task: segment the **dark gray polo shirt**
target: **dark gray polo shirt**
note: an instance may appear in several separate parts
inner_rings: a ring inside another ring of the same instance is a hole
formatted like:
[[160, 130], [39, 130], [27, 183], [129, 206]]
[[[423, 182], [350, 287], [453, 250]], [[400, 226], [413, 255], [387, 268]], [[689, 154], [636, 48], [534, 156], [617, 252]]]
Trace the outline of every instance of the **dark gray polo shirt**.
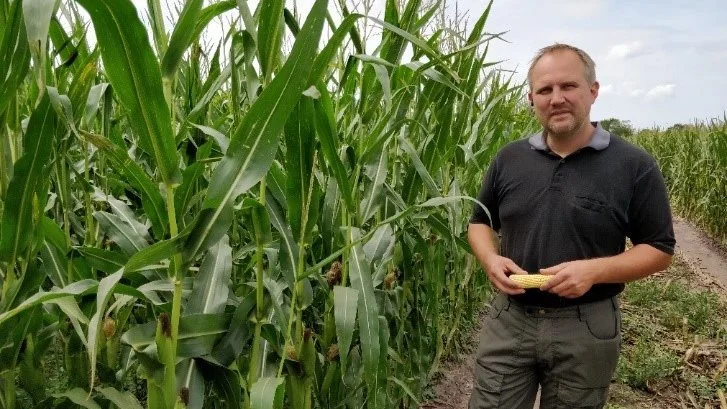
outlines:
[[[668, 254], [673, 254], [675, 242], [670, 205], [662, 175], [655, 160], [645, 151], [594, 123], [597, 127], [589, 145], [563, 158], [552, 152], [545, 143], [542, 132], [508, 144], [499, 151], [486, 173], [478, 199], [486, 206], [492, 217], [491, 222], [485, 212], [476, 204], [469, 223], [486, 223], [501, 235], [500, 254], [511, 259], [526, 271], [533, 272], [568, 261], [617, 255], [625, 251], [625, 240], [628, 236], [634, 244], [648, 244]], [[579, 299], [568, 299], [535, 289], [514, 297], [523, 304], [551, 307], [563, 306], [594, 301], [615, 295], [623, 290], [624, 284], [597, 284]]]

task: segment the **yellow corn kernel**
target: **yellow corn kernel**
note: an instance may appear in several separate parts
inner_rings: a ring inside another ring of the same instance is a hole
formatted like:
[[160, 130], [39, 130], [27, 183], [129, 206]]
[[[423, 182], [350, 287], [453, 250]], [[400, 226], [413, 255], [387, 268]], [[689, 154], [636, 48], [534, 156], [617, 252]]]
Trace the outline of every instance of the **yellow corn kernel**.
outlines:
[[539, 288], [548, 281], [549, 281], [552, 276], [551, 275], [533, 274], [513, 274], [508, 277], [515, 282], [523, 288]]

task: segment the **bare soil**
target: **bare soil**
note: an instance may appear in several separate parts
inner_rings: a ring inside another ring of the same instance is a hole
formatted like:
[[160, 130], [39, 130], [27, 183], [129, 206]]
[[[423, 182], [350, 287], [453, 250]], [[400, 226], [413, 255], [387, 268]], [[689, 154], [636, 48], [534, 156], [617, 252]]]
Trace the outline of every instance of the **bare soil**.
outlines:
[[[676, 248], [677, 255], [685, 260], [697, 277], [694, 286], [715, 289], [723, 299], [727, 297], [727, 249], [722, 245], [709, 237], [691, 223], [683, 219], [675, 218], [674, 223], [674, 229], [677, 243]], [[423, 402], [421, 407], [429, 409], [467, 409], [469, 399], [473, 386], [472, 374], [475, 362], [475, 355], [479, 341], [478, 337], [481, 330], [481, 324], [468, 333], [470, 350], [456, 361], [445, 362], [442, 366], [440, 374], [434, 387], [436, 398]], [[643, 407], [644, 401], [651, 400], [645, 407], [657, 408], [662, 406], [651, 398], [641, 397], [644, 399], [637, 399], [640, 403], [634, 402], [635, 407]], [[610, 392], [612, 397], [616, 398], [623, 394], [634, 393], [630, 391], [622, 391], [620, 385], [616, 385]], [[534, 409], [539, 409], [537, 400]]]

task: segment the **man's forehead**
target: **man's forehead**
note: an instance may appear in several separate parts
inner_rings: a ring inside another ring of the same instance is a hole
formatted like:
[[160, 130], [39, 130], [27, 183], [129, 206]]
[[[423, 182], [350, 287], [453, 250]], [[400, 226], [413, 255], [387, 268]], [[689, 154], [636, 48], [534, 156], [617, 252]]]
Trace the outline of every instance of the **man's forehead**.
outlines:
[[533, 68], [531, 75], [533, 85], [541, 83], [551, 84], [570, 81], [586, 81], [585, 68], [582, 62], [576, 54], [567, 50], [562, 51], [557, 51], [544, 55], [536, 64]]

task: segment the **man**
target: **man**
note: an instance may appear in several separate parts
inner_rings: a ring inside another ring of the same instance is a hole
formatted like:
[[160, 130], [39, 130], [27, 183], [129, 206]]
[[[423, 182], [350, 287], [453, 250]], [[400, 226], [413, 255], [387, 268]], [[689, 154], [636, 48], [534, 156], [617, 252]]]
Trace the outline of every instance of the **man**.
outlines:
[[[590, 121], [590, 108], [598, 96], [599, 84], [596, 80], [593, 60], [583, 51], [570, 45], [556, 44], [540, 50], [533, 59], [528, 75], [530, 89], [528, 97], [543, 131], [507, 145], [497, 154], [486, 173], [479, 198], [490, 214], [476, 205], [469, 225], [468, 238], [474, 253], [492, 283], [498, 290], [484, 324], [475, 369], [475, 383], [469, 409], [500, 408], [532, 408], [539, 384], [541, 388], [541, 408], [602, 408], [606, 403], [608, 389], [619, 355], [621, 318], [617, 296], [628, 282], [668, 268], [675, 244], [670, 208], [662, 176], [653, 158], [647, 153]], [[538, 272], [552, 276], [540, 289], [523, 290], [508, 275]], [[625, 252], [625, 237], [630, 238], [634, 246]], [[499, 246], [494, 232], [500, 235]]]

